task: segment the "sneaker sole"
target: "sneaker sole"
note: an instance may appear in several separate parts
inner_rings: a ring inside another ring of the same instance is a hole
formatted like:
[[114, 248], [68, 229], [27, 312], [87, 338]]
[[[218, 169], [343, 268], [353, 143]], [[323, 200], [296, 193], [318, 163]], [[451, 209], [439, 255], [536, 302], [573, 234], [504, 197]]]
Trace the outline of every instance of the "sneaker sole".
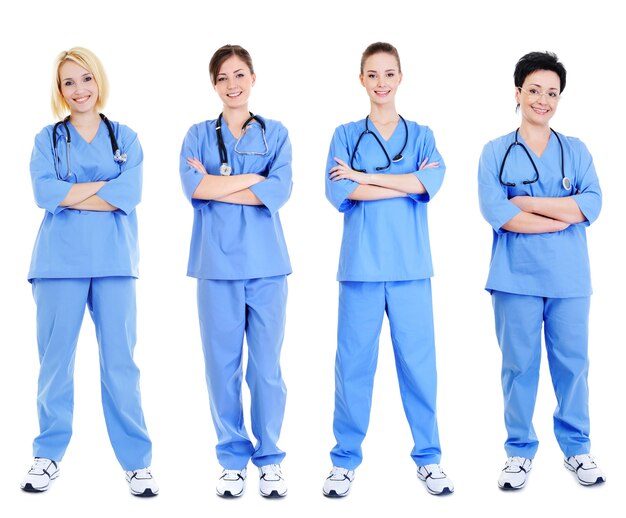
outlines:
[[454, 489], [450, 489], [450, 487], [446, 487], [444, 488], [439, 492], [434, 491], [429, 488], [427, 483], [426, 481], [426, 477], [423, 477], [419, 471], [418, 470], [417, 475], [418, 479], [426, 484], [426, 488], [429, 494], [436, 496], [441, 496], [451, 494], [454, 492]]
[[260, 491], [260, 495], [265, 498], [281, 498], [286, 497], [287, 493], [285, 490], [285, 493], [281, 494], [276, 490], [274, 490], [270, 492], [272, 493], [267, 494]]
[[142, 493], [131, 491], [131, 495], [138, 497], [145, 497], [145, 498], [157, 496], [159, 492], [158, 491], [154, 492], [150, 489], [146, 489]]
[[237, 498], [243, 495], [244, 491], [243, 489], [240, 493], [236, 494], [231, 493], [230, 491], [226, 491], [223, 493], [221, 493], [217, 491], [216, 492], [217, 495], [222, 498], [229, 499]]
[[28, 483], [23, 486], [20, 486], [23, 491], [33, 493], [41, 493], [46, 491], [51, 487], [52, 483], [60, 475], [58, 469], [53, 475], [53, 476], [49, 478], [49, 484], [42, 488], [36, 488], [31, 485], [33, 484]]
[[323, 490], [323, 494], [325, 497], [332, 498], [341, 498], [347, 496], [350, 492], [350, 490], [349, 489], [346, 493], [340, 494], [335, 491], [336, 490], [332, 490], [328, 493], [324, 491]]
[[508, 482], [503, 485], [498, 484], [498, 486], [501, 490], [506, 491], [513, 491], [521, 489], [526, 486], [526, 481], [524, 481], [524, 483], [519, 486], [513, 486], [509, 483]]

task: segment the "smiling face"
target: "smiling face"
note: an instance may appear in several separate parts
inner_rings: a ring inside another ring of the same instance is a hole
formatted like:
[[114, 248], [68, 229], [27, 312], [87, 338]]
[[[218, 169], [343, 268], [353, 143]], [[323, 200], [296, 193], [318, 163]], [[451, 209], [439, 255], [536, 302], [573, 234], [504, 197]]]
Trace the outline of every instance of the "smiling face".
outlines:
[[221, 66], [216, 76], [214, 88], [220, 97], [225, 107], [232, 108], [247, 106], [248, 101], [256, 76], [242, 59], [235, 55], [226, 60]]
[[69, 107], [72, 114], [86, 113], [97, 110], [95, 109], [99, 96], [99, 88], [94, 78], [93, 74], [73, 61], [68, 60], [63, 63], [59, 69], [60, 86], [61, 94]]
[[372, 103], [382, 105], [390, 103], [394, 103], [396, 91], [402, 79], [402, 74], [399, 70], [399, 65], [397, 59], [392, 54], [386, 53], [377, 53], [368, 57], [364, 63], [363, 67], [363, 71], [360, 76], [361, 83], [365, 88]]
[[560, 78], [555, 72], [547, 70], [537, 70], [526, 77], [521, 88], [516, 88], [515, 94], [516, 100], [520, 107], [523, 121], [535, 125], [548, 126], [550, 120], [556, 111], [560, 94]]

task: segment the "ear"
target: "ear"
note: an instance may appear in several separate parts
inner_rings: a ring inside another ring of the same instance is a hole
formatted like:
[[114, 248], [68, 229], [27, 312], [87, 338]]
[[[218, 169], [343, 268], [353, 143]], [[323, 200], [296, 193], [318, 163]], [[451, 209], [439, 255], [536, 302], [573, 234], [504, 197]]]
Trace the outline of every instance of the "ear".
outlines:
[[399, 79], [398, 84], [401, 84], [403, 77], [403, 75], [400, 71], [399, 74]]
[[252, 77], [252, 85], [253, 87], [256, 81], [256, 75], [254, 72], [251, 77]]
[[360, 73], [359, 78], [361, 85], [365, 87], [364, 81], [364, 77], [362, 73], [361, 75]]
[[515, 87], [515, 100], [517, 105], [520, 105], [520, 91], [519, 87]]

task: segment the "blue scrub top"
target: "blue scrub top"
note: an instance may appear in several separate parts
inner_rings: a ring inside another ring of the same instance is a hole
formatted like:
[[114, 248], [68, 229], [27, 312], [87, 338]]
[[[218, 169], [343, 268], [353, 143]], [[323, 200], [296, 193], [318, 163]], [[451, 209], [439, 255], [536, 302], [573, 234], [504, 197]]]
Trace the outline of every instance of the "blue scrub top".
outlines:
[[[332, 139], [326, 167], [326, 196], [333, 206], [344, 214], [344, 224], [337, 280], [371, 282], [417, 280], [432, 277], [433, 273], [428, 231], [427, 204], [440, 188], [444, 178], [445, 166], [443, 159], [437, 150], [433, 132], [427, 127], [407, 120], [408, 139], [402, 160], [391, 164], [390, 168], [377, 172], [375, 168], [387, 165], [383, 151], [372, 135], [366, 135], [362, 138], [354, 160], [354, 169], [365, 169], [368, 173], [387, 174], [414, 173], [426, 189], [426, 193], [399, 198], [370, 201], [355, 201], [347, 198], [357, 187], [359, 183], [346, 179], [331, 181], [328, 173], [337, 163], [334, 156], [349, 164], [352, 153], [358, 138], [365, 129], [365, 119], [337, 127]], [[390, 157], [394, 157], [402, 148], [406, 135], [404, 125], [400, 121], [391, 137], [386, 142], [371, 122], [368, 127], [377, 135]], [[438, 167], [417, 171], [424, 158], [431, 162], [440, 162]]]
[[[515, 187], [503, 186], [499, 180], [499, 170], [506, 150], [514, 140], [515, 131], [486, 144], [480, 158], [478, 176], [480, 209], [483, 215], [493, 228], [493, 239], [491, 263], [486, 289], [517, 294], [555, 298], [582, 297], [591, 295], [590, 270], [586, 238], [586, 227], [597, 218], [600, 212], [602, 200], [601, 190], [590, 153], [580, 140], [559, 134], [563, 147], [565, 174], [571, 181], [572, 189], [567, 192], [562, 185], [561, 162], [561, 150], [556, 136], [551, 134], [548, 144], [541, 157], [536, 156], [530, 148], [526, 146], [536, 165], [539, 173], [539, 181], [525, 186], [522, 181], [533, 179], [535, 175], [531, 162], [519, 146], [515, 146], [509, 154], [503, 174], [503, 182], [516, 183]], [[501, 228], [521, 210], [508, 200], [517, 195], [548, 197], [563, 197], [572, 195], [587, 221], [567, 227], [564, 231], [538, 234], [526, 234], [505, 231]], [[522, 137], [518, 135], [519, 142], [524, 143]]]
[[[187, 158], [196, 158], [200, 160], [209, 174], [219, 175], [220, 161], [217, 140], [215, 120], [204, 121], [191, 127], [184, 140], [180, 156], [180, 172], [183, 190], [194, 209], [194, 218], [187, 275], [198, 279], [232, 280], [249, 279], [291, 274], [291, 266], [278, 211], [288, 200], [292, 191], [291, 146], [286, 128], [278, 121], [263, 119], [266, 127], [265, 136], [268, 150], [265, 155], [235, 153], [237, 140], [229, 130], [226, 124], [222, 123], [222, 135], [233, 175], [251, 173], [262, 175], [267, 179], [249, 188], [264, 204], [256, 206], [226, 203], [213, 200], [200, 200], [191, 198], [202, 178], [202, 174], [187, 164]], [[250, 153], [264, 153], [265, 149], [260, 123], [253, 122], [237, 146], [238, 151]]]
[[[36, 204], [46, 211], [35, 242], [28, 278], [30, 282], [36, 278], [76, 278], [118, 276], [138, 277], [139, 253], [137, 239], [137, 218], [135, 208], [141, 199], [143, 153], [136, 133], [129, 128], [116, 122], [110, 121], [121, 151], [127, 154], [127, 162], [119, 164], [114, 161], [107, 125], [101, 120], [96, 136], [91, 143], [87, 143], [71, 124], [67, 123], [71, 137], [70, 161], [71, 165], [71, 176], [65, 180], [59, 180], [55, 171], [55, 162], [52, 138], [53, 125], [45, 127], [36, 137], [30, 165], [32, 183]], [[96, 195], [119, 209], [112, 212], [77, 210], [58, 205], [68, 194], [74, 183], [102, 181], [108, 181]], [[67, 158], [65, 133], [62, 124], [57, 130], [57, 148], [60, 158], [59, 170], [62, 177], [67, 176]]]

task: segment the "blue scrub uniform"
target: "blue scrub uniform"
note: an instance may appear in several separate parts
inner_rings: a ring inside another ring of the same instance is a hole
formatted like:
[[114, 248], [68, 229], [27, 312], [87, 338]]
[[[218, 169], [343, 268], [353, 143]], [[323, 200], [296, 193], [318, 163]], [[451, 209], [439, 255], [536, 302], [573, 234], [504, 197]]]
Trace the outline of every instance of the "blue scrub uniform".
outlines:
[[[497, 338], [502, 352], [502, 378], [507, 434], [505, 449], [508, 456], [534, 457], [539, 444], [532, 423], [540, 367], [542, 326], [557, 404], [554, 416], [554, 430], [559, 445], [566, 457], [590, 452], [587, 375], [588, 369], [588, 319], [591, 290], [590, 272], [585, 228], [598, 217], [601, 207], [601, 192], [591, 155], [580, 140], [559, 134], [563, 147], [565, 174], [571, 181], [572, 188], [569, 192], [562, 187], [561, 150], [557, 137], [552, 133], [542, 157], [538, 157], [527, 147], [539, 171], [539, 181], [526, 185], [522, 181], [533, 179], [534, 171], [526, 154], [517, 146], [510, 151], [503, 174], [503, 182], [516, 183], [515, 187], [503, 186], [499, 179], [500, 165], [508, 147], [514, 140], [514, 132], [486, 144], [481, 155], [478, 174], [480, 207], [483, 215], [493, 228], [493, 241], [491, 263], [486, 288], [492, 295]], [[521, 210], [508, 200], [517, 195], [547, 197], [572, 196], [586, 218], [585, 222], [573, 225], [560, 232], [537, 234], [508, 232], [501, 227]]]
[[[52, 140], [53, 125], [46, 127], [37, 135], [31, 159], [31, 176], [36, 203], [45, 213], [35, 244], [28, 276], [37, 306], [37, 334], [40, 363], [38, 402], [40, 434], [34, 441], [34, 456], [60, 461], [63, 457], [72, 433], [74, 359], [78, 337], [86, 306], [95, 325], [100, 351], [102, 401], [108, 433], [117, 458], [125, 470], [141, 469], [151, 465], [151, 444], [142, 413], [139, 386], [139, 371], [133, 360], [136, 335], [135, 283], [138, 275], [137, 219], [135, 209], [141, 198], [143, 154], [136, 134], [128, 127], [111, 122], [119, 146], [128, 156], [127, 162], [120, 165], [114, 162], [107, 125], [102, 121], [94, 140], [88, 144], [68, 121], [71, 138], [71, 174], [65, 181], [57, 178]], [[112, 212], [77, 210], [59, 205], [69, 192], [73, 183], [107, 181], [96, 195], [119, 209]], [[67, 160], [64, 129], [60, 126], [57, 130], [60, 177], [67, 176]]]
[[[337, 279], [340, 283], [337, 350], [335, 370], [335, 392], [334, 433], [337, 443], [330, 453], [333, 465], [354, 470], [362, 461], [361, 445], [368, 429], [374, 377], [377, 362], [379, 337], [384, 313], [388, 316], [402, 400], [414, 441], [412, 457], [418, 466], [439, 462], [441, 454], [436, 417], [436, 367], [430, 278], [433, 274], [427, 223], [427, 204], [440, 188], [446, 167], [436, 147], [432, 131], [427, 127], [408, 121], [408, 137], [402, 160], [394, 163], [385, 171], [376, 171], [376, 167], [384, 166], [387, 158], [373, 136], [365, 136], [361, 141], [354, 160], [354, 168], [378, 173], [393, 174], [414, 173], [426, 189], [426, 193], [393, 199], [370, 201], [354, 201], [347, 198], [359, 185], [351, 180], [332, 181], [326, 173], [326, 196], [336, 209], [344, 214], [344, 225]], [[349, 163], [356, 142], [365, 128], [365, 120], [337, 127], [331, 143], [326, 172], [336, 165], [335, 157]], [[389, 156], [395, 156], [402, 147], [406, 136], [403, 124], [399, 124], [386, 142], [371, 123], [370, 129], [377, 134]], [[439, 167], [417, 171], [425, 158], [430, 162], [439, 162]]]
[[[209, 174], [219, 175], [220, 162], [215, 119], [191, 126], [183, 142], [180, 158], [180, 171], [183, 191], [195, 210], [187, 275], [198, 279], [197, 294], [198, 307], [212, 417], [218, 437], [217, 456], [222, 468], [242, 470], [250, 460], [257, 466], [280, 463], [285, 455], [277, 446], [284, 414], [286, 394], [280, 367], [280, 353], [284, 335], [287, 289], [286, 276], [292, 272], [278, 211], [290, 196], [292, 187], [291, 148], [286, 128], [277, 121], [265, 119], [266, 150], [260, 124], [254, 121], [239, 142], [223, 123], [222, 133], [233, 175], [251, 173], [263, 175], [265, 180], [249, 188], [264, 203], [260, 207], [191, 198], [204, 175], [187, 165], [187, 158], [198, 158], [204, 165]], [[244, 335], [248, 346], [246, 381], [250, 389], [252, 432], [257, 441], [254, 446], [250, 440], [244, 424], [241, 392], [243, 375], [242, 354]]]

